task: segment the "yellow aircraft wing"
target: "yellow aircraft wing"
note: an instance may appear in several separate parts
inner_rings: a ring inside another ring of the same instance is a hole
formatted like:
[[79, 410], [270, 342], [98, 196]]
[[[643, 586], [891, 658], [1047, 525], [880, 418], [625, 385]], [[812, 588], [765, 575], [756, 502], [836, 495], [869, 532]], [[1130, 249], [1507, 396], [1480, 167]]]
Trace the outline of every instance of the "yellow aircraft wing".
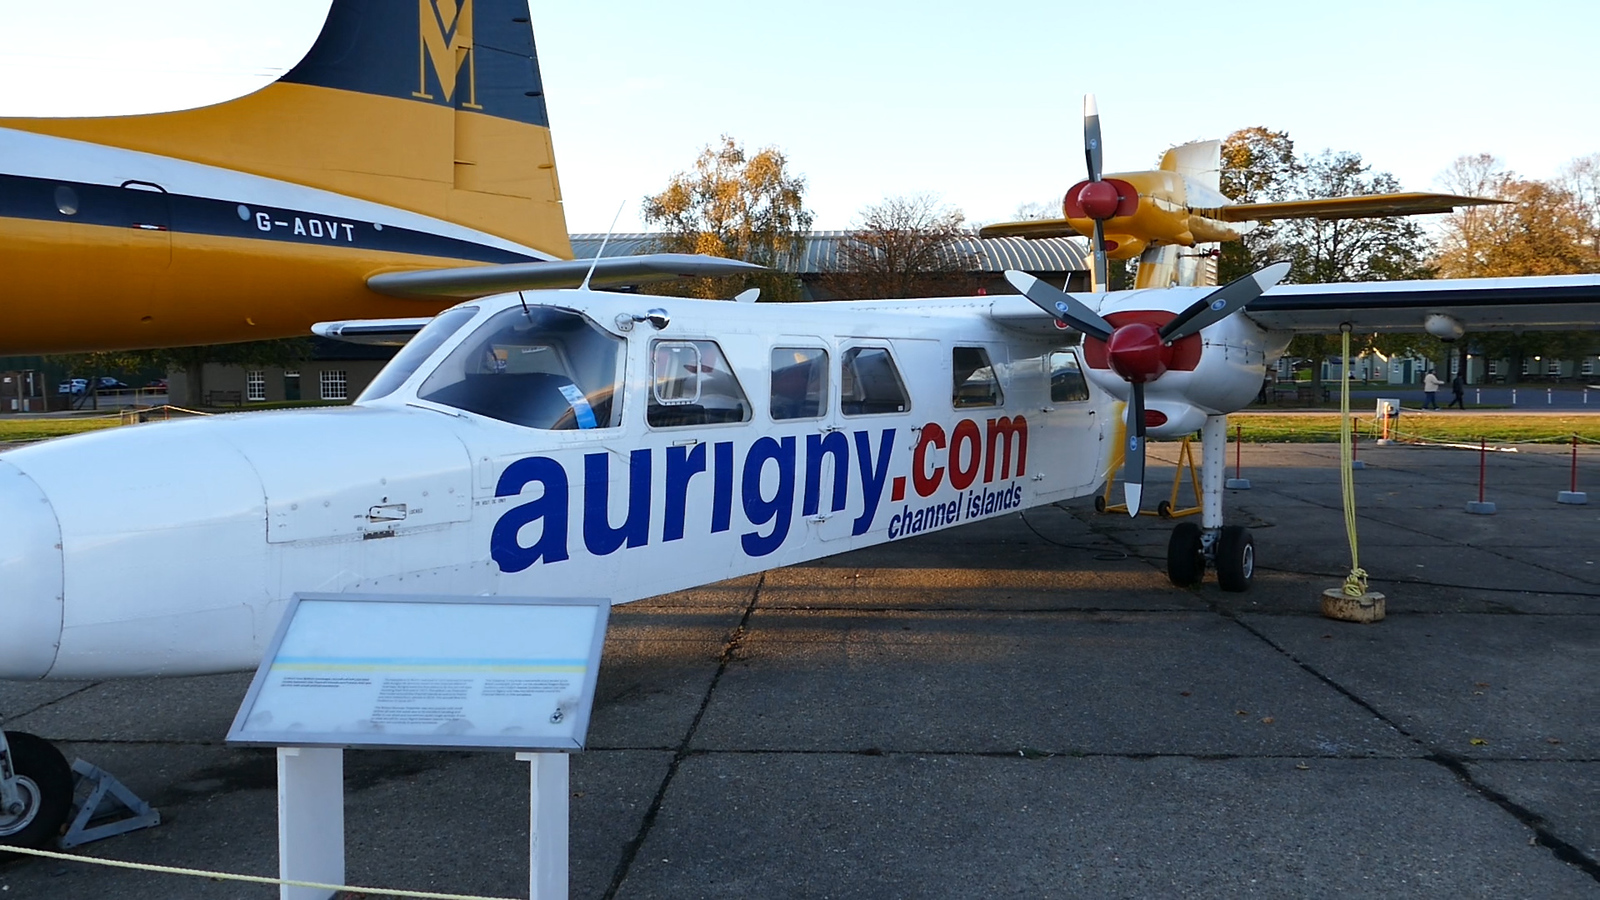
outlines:
[[1448, 213], [1457, 207], [1508, 202], [1483, 198], [1423, 192], [1409, 192], [1263, 203], [1235, 204], [1209, 210], [1194, 210], [1202, 215], [1226, 222], [1265, 221], [1284, 219], [1312, 218], [1325, 220], [1382, 216]]
[[979, 231], [979, 236], [983, 238], [1010, 237], [1021, 237], [1031, 239], [1083, 236], [1066, 218], [999, 223], [982, 227]]

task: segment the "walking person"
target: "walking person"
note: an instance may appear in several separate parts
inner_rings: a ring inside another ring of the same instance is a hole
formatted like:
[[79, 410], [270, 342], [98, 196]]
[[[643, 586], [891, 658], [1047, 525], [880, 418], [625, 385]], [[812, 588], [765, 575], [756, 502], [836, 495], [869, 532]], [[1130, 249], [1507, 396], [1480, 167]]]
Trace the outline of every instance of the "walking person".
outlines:
[[1423, 381], [1424, 391], [1424, 401], [1421, 408], [1438, 410], [1437, 399], [1437, 393], [1442, 383], [1431, 368], [1426, 374]]
[[1465, 410], [1463, 397], [1465, 384], [1463, 373], [1458, 371], [1453, 378], [1451, 383], [1453, 398], [1446, 408], [1456, 407]]

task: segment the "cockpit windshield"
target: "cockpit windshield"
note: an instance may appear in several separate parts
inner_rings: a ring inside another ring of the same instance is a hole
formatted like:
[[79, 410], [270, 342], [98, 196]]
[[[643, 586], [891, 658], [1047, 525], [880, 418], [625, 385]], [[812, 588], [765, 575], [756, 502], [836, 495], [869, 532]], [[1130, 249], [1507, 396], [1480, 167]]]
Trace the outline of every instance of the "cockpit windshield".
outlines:
[[621, 377], [624, 340], [602, 330], [579, 313], [545, 307], [512, 307], [492, 317], [459, 345], [422, 384], [418, 398], [531, 428], [561, 430], [615, 427], [620, 421], [620, 403], [613, 403]]
[[379, 399], [390, 394], [409, 378], [426, 359], [457, 331], [478, 314], [477, 307], [457, 307], [442, 312], [411, 338], [391, 360], [361, 395], [357, 402]]

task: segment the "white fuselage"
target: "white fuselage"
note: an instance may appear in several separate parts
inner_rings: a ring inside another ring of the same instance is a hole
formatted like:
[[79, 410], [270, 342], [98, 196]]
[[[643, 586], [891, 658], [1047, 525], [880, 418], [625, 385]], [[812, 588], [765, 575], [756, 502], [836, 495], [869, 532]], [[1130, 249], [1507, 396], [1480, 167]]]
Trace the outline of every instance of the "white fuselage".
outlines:
[[[1071, 337], [1001, 326], [988, 311], [1022, 298], [904, 301], [871, 304], [745, 304], [563, 290], [526, 295], [534, 311], [570, 310], [618, 348], [615, 389], [599, 419], [580, 395], [584, 426], [543, 431], [420, 397], [431, 374], [467, 354], [492, 318], [521, 306], [516, 295], [466, 303], [478, 312], [422, 359], [396, 359], [406, 379], [384, 397], [364, 397], [351, 408], [257, 413], [124, 427], [0, 453], [0, 677], [24, 679], [194, 674], [252, 668], [295, 592], [443, 593], [460, 595], [605, 596], [624, 602], [1086, 494], [1103, 482], [1116, 410], [1105, 392], [1090, 389], [1079, 399], [1053, 402], [1051, 362]], [[667, 383], [652, 368], [714, 341], [749, 401], [746, 422], [651, 425], [645, 413]], [[825, 351], [827, 372], [820, 415], [774, 420], [774, 348]], [[858, 389], [862, 374], [840, 370], [853, 347], [889, 353], [905, 386], [906, 408], [846, 414], [840, 391]], [[996, 405], [953, 396], [952, 359], [985, 352], [1004, 399]], [[671, 316], [663, 330], [632, 320], [653, 306]], [[505, 351], [489, 362], [509, 372]]]

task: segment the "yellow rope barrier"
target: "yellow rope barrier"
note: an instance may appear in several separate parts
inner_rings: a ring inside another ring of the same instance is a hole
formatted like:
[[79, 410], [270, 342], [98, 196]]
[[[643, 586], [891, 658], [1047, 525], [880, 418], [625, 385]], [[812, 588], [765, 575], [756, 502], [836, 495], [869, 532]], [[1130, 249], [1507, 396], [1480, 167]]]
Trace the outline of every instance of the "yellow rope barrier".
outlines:
[[421, 900], [518, 900], [516, 898], [414, 891], [330, 884], [245, 875], [215, 871], [166, 866], [100, 858], [22, 847], [2, 846], [0, 854], [11, 853], [166, 874], [183, 875], [221, 880], [346, 892], [413, 898]]
[[1359, 567], [1355, 501], [1353, 488], [1351, 420], [1349, 402], [1350, 380], [1350, 331], [1347, 327], [1342, 330], [1341, 426], [1340, 431], [1341, 459], [1341, 484], [1346, 528], [1351, 557], [1351, 570], [1343, 585], [1343, 591], [1346, 596], [1358, 598], [1367, 594], [1367, 573]]

